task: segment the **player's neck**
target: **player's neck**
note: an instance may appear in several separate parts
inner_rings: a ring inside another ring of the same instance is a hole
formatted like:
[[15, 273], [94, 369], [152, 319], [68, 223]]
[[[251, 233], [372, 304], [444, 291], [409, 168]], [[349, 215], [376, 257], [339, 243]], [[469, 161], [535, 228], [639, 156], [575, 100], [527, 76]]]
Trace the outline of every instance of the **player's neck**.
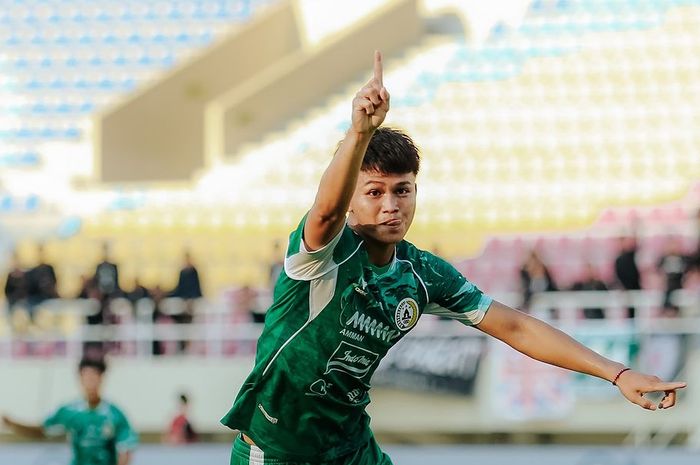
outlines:
[[365, 240], [365, 248], [367, 252], [369, 260], [374, 266], [384, 266], [390, 263], [394, 255], [396, 246], [395, 244], [389, 244], [376, 242], [369, 240]]
[[101, 397], [99, 396], [92, 398], [87, 398], [86, 400], [90, 409], [95, 409], [101, 402]]

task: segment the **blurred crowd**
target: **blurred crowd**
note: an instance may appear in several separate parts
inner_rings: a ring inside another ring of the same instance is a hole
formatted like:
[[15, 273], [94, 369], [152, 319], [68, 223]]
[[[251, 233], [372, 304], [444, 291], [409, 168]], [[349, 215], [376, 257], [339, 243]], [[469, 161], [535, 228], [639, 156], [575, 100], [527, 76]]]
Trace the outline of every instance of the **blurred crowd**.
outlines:
[[[588, 263], [579, 279], [569, 286], [565, 287], [558, 286], [555, 278], [536, 251], [531, 251], [520, 270], [520, 274], [523, 308], [528, 309], [535, 294], [544, 292], [565, 291], [605, 291], [614, 289], [632, 291], [645, 290], [643, 275], [656, 275], [663, 286], [663, 299], [659, 306], [662, 316], [672, 317], [678, 316], [679, 308], [674, 302], [673, 295], [675, 291], [690, 287], [692, 282], [697, 282], [700, 277], [700, 243], [692, 250], [685, 250], [681, 238], [671, 235], [667, 238], [664, 252], [657, 259], [653, 269], [639, 269], [637, 257], [639, 250], [637, 238], [631, 236], [618, 238], [619, 253], [614, 260], [614, 280], [606, 282], [596, 267]], [[605, 317], [604, 309], [596, 307], [583, 308], [583, 316], [588, 319], [601, 319]], [[635, 308], [631, 306], [627, 308], [627, 318], [634, 318], [636, 313]]]
[[[31, 325], [43, 303], [59, 298], [83, 300], [90, 303], [90, 310], [81, 314], [88, 325], [113, 325], [136, 319], [154, 323], [185, 324], [197, 322], [198, 303], [203, 296], [199, 273], [190, 252], [184, 251], [176, 285], [171, 290], [158, 286], [147, 288], [136, 279], [130, 289], [120, 287], [119, 265], [110, 259], [109, 244], [105, 243], [102, 249], [102, 257], [90, 275], [83, 276], [80, 291], [75, 295], [60, 295], [57, 291], [57, 277], [54, 267], [46, 260], [43, 248], [38, 245], [36, 265], [28, 269], [22, 268], [14, 255], [5, 283], [4, 291], [11, 322], [15, 313], [22, 313]], [[535, 295], [558, 291], [644, 290], [650, 274], [655, 276], [656, 290], [663, 284], [663, 298], [658, 305], [661, 316], [678, 316], [679, 308], [673, 297], [675, 291], [700, 283], [700, 244], [691, 250], [678, 236], [668, 236], [662, 253], [656, 252], [653, 269], [640, 268], [638, 264], [639, 241], [632, 236], [619, 238], [617, 256], [612, 255], [605, 260], [613, 267], [612, 279], [604, 279], [599, 267], [587, 262], [578, 279], [563, 286], [558, 283], [556, 273], [551, 272], [545, 261], [537, 251], [531, 250], [519, 271], [522, 302], [519, 306], [529, 312]], [[271, 256], [275, 258], [268, 265], [268, 287], [255, 288], [248, 286], [234, 288], [226, 295], [226, 311], [234, 315], [235, 321], [260, 323], [265, 321], [265, 312], [274, 292], [274, 286], [283, 268], [284, 253], [280, 243], [274, 243]], [[154, 340], [152, 350], [153, 355], [188, 352], [190, 343], [186, 340], [166, 342]], [[581, 315], [587, 319], [603, 319], [609, 315], [603, 306], [582, 304]], [[636, 312], [634, 306], [626, 308], [626, 317], [634, 319]], [[556, 318], [559, 312], [551, 308], [550, 315]], [[482, 286], [488, 291], [488, 283], [477, 283]], [[99, 351], [105, 352], [105, 346], [100, 343]]]
[[[102, 249], [102, 258], [91, 275], [82, 275], [80, 291], [77, 295], [59, 295], [57, 288], [58, 279], [53, 265], [47, 262], [42, 245], [37, 246], [37, 265], [27, 269], [21, 267], [17, 255], [13, 254], [5, 283], [4, 292], [10, 319], [18, 312], [23, 316], [16, 320], [28, 319], [30, 323], [35, 319], [38, 309], [46, 302], [57, 298], [87, 300], [96, 303], [94, 312], [90, 312], [85, 315], [85, 322], [90, 325], [119, 323], [123, 316], [117, 313], [113, 304], [117, 300], [131, 303], [130, 314], [134, 314], [138, 302], [145, 299], [152, 303], [151, 315], [153, 323], [166, 322], [185, 324], [193, 322], [194, 302], [203, 296], [198, 269], [194, 264], [190, 253], [185, 251], [176, 286], [172, 289], [164, 289], [158, 285], [148, 289], [136, 279], [131, 289], [121, 289], [119, 277], [119, 266], [109, 258], [109, 245], [105, 243]], [[178, 298], [182, 305], [180, 310], [175, 312], [166, 312], [162, 303], [169, 298]], [[154, 354], [163, 353], [162, 344], [155, 342], [153, 350]], [[187, 343], [179, 342], [179, 350], [184, 351]]]
[[[185, 251], [183, 261], [175, 288], [170, 290], [165, 290], [158, 286], [148, 289], [136, 279], [131, 289], [122, 289], [120, 285], [118, 264], [112, 262], [109, 256], [109, 245], [105, 242], [101, 261], [96, 265], [93, 275], [83, 275], [79, 293], [75, 296], [59, 296], [57, 289], [57, 277], [53, 266], [46, 261], [43, 246], [39, 245], [37, 250], [38, 262], [34, 267], [27, 269], [21, 268], [17, 256], [13, 254], [5, 284], [4, 292], [10, 314], [20, 308], [25, 309], [32, 318], [37, 308], [47, 300], [59, 298], [93, 299], [101, 303], [99, 311], [88, 316], [88, 323], [93, 324], [113, 322], [114, 316], [109, 313], [109, 303], [117, 298], [124, 298], [135, 304], [140, 299], [149, 298], [158, 303], [167, 297], [177, 297], [189, 302], [203, 296], [198, 271], [189, 252]], [[178, 317], [181, 323], [191, 322], [191, 305], [188, 311]], [[160, 313], [157, 309], [153, 318], [158, 318]]]

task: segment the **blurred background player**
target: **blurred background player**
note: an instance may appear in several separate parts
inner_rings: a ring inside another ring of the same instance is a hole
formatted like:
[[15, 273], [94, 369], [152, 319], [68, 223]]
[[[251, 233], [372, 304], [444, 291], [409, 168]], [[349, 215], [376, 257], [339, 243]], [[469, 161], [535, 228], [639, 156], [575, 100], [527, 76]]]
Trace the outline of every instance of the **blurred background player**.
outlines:
[[198, 440], [197, 434], [195, 431], [189, 418], [189, 399], [187, 395], [183, 393], [178, 396], [178, 412], [172, 420], [169, 426], [169, 429], [165, 438], [167, 443], [175, 445], [194, 443]]
[[[384, 85], [381, 53], [375, 52], [373, 77], [356, 95], [352, 103], [352, 123], [321, 180], [314, 204], [290, 238], [284, 268], [258, 344], [256, 364], [222, 423], [241, 432], [234, 442], [231, 465], [312, 463], [342, 465], [381, 465], [393, 463], [374, 438], [365, 409], [369, 402], [370, 379], [383, 355], [414, 327], [423, 312], [451, 317], [500, 340], [534, 359], [611, 381], [628, 400], [650, 411], [675, 405], [676, 390], [685, 387], [685, 382], [664, 383], [657, 377], [639, 373], [599, 355], [552, 326], [489, 298], [445, 261], [403, 240], [415, 215], [419, 154], [410, 137], [394, 129], [379, 128], [389, 111], [390, 97]], [[662, 391], [666, 394], [659, 405], [644, 397], [645, 393]]]
[[73, 455], [72, 465], [129, 465], [132, 454], [138, 443], [138, 436], [132, 428], [123, 412], [116, 406], [103, 398], [101, 393], [103, 378], [106, 368], [104, 361], [84, 358], [79, 365], [79, 379], [82, 390], [82, 397], [78, 400], [62, 405], [39, 425], [29, 425], [18, 422], [7, 416], [2, 417], [3, 423], [17, 434], [38, 439], [50, 436], [66, 435], [71, 444]]

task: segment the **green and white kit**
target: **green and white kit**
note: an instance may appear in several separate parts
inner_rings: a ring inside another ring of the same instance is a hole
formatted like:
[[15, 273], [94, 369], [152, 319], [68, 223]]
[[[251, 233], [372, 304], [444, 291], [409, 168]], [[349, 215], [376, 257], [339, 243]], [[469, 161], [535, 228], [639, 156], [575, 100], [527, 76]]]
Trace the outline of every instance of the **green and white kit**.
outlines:
[[131, 427], [125, 415], [114, 405], [104, 400], [94, 409], [89, 407], [86, 401], [81, 399], [60, 407], [43, 422], [44, 433], [49, 436], [67, 434], [73, 450], [73, 458], [72, 465], [117, 465], [118, 452], [133, 450], [138, 444], [138, 437], [136, 433]]
[[255, 366], [222, 423], [249, 436], [256, 444], [257, 463], [308, 462], [332, 462], [359, 449], [373, 439], [365, 409], [370, 400], [368, 392], [372, 375], [386, 352], [413, 328], [422, 314], [429, 313], [451, 317], [468, 325], [479, 324], [492, 301], [447, 262], [404, 241], [397, 244], [394, 256], [389, 265], [379, 268], [370, 263], [362, 238], [346, 225], [332, 241], [321, 249], [308, 253], [303, 242], [304, 219], [290, 236], [284, 269], [274, 289], [274, 301], [267, 313], [264, 330], [258, 342]]

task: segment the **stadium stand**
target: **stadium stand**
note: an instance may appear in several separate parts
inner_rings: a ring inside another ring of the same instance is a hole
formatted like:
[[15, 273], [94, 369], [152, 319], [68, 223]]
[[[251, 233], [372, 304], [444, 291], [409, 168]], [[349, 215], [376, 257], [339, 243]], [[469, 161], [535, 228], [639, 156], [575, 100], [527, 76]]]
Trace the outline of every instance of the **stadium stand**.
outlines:
[[[427, 249], [438, 243], [442, 252], [458, 260], [479, 255], [490, 235], [520, 235], [527, 243], [550, 242], [549, 232], [589, 229], [585, 234], [607, 247], [626, 225], [625, 219], [603, 212], [607, 206], [636, 207], [641, 211], [671, 212], [677, 225], [694, 212], [690, 199], [664, 208], [667, 202], [684, 198], [700, 172], [696, 123], [699, 94], [696, 83], [700, 67], [696, 36], [700, 25], [700, 6], [694, 1], [622, 1], [608, 2], [534, 1], [519, 27], [495, 26], [488, 41], [478, 46], [466, 44], [461, 36], [432, 33], [388, 63], [387, 80], [393, 83], [393, 111], [389, 123], [406, 129], [417, 140], [424, 152], [419, 208], [412, 238]], [[84, 218], [77, 237], [47, 239], [57, 262], [65, 263], [63, 291], [75, 291], [81, 271], [93, 263], [103, 238], [113, 241], [117, 260], [125, 266], [124, 280], [130, 283], [137, 274], [150, 284], [173, 282], [172, 270], [180, 250], [190, 246], [207, 269], [203, 273], [209, 292], [234, 284], [261, 284], [265, 281], [267, 255], [272, 241], [281, 240], [313, 198], [313, 188], [345, 126], [345, 105], [358, 79], [314, 109], [256, 144], [249, 144], [203, 174], [192, 189], [117, 195], [107, 210]], [[121, 10], [152, 19], [152, 33], [143, 35], [143, 43], [178, 44], [154, 31], [178, 20], [181, 9], [191, 13], [186, 22], [194, 31], [247, 15], [254, 5], [243, 2], [235, 13], [203, 4]], [[15, 25], [35, 21], [87, 21], [94, 16], [57, 18], [50, 8], [38, 13], [30, 8], [3, 20]], [[483, 277], [488, 289], [493, 275], [510, 276], [522, 257], [510, 254], [513, 263], [493, 266]], [[38, 69], [44, 58], [17, 52], [14, 68]], [[8, 31], [9, 50], [31, 50], [31, 38]], [[114, 12], [97, 12], [93, 20], [99, 25], [111, 19], [132, 24]], [[131, 31], [105, 45], [114, 49], [130, 43]], [[92, 67], [110, 75], [109, 69], [86, 61], [75, 62], [81, 71]], [[126, 67], [129, 80], [137, 81], [142, 66]], [[65, 119], [51, 110], [46, 116], [54, 123]], [[605, 273], [613, 256], [598, 259]], [[31, 243], [20, 247], [22, 257], [28, 260]], [[518, 284], [509, 278], [501, 286], [511, 290]], [[683, 226], [677, 232], [689, 237], [694, 232]], [[103, 37], [88, 27], [85, 37]], [[23, 161], [18, 148], [10, 158]], [[9, 198], [7, 205], [22, 203]]]

